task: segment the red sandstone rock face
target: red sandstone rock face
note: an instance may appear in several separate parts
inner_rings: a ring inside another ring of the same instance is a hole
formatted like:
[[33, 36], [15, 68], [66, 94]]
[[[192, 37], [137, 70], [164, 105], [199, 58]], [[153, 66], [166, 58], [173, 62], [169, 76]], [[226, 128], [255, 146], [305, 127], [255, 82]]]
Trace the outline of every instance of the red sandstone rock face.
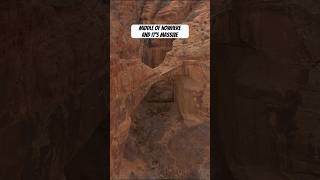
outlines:
[[301, 2], [293, 0], [289, 1], [276, 0], [272, 1], [233, 0], [229, 1], [215, 1], [217, 13], [214, 18], [215, 26], [215, 41], [218, 77], [217, 88], [219, 111], [225, 113], [220, 113], [218, 119], [219, 139], [221, 148], [225, 155], [223, 162], [217, 166], [225, 163], [233, 176], [238, 179], [306, 179], [319, 179], [319, 160], [318, 156], [319, 150], [319, 131], [320, 123], [314, 119], [319, 119], [319, 88], [318, 84], [319, 74], [319, 45], [315, 42], [319, 42], [319, 5], [310, 1]]
[[[209, 179], [209, 137], [210, 133], [209, 122], [209, 99], [210, 95], [209, 62], [209, 1], [111, 1], [111, 8], [111, 44], [110, 48], [111, 54], [111, 138], [111, 165], [110, 170], [112, 179], [151, 178], [192, 178]], [[135, 23], [182, 23], [190, 25], [190, 39], [162, 40], [153, 39], [149, 42], [130, 38], [130, 26]]]

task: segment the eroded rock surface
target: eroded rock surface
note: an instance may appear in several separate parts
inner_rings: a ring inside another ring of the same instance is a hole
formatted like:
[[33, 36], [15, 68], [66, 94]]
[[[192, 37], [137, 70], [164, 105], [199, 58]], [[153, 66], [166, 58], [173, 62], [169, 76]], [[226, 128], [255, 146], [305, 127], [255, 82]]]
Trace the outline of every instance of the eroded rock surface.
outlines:
[[[210, 88], [209, 69], [210, 65], [209, 48], [210, 31], [209, 22], [209, 1], [189, 1], [177, 0], [173, 1], [111, 1], [111, 26], [113, 27], [111, 45], [111, 138], [111, 179], [155, 179], [160, 178], [209, 179], [209, 154], [210, 148], [209, 138], [210, 134], [209, 115], [209, 107]], [[130, 39], [130, 25], [137, 23], [165, 23], [190, 24], [190, 39], [163, 40], [155, 39], [148, 40]], [[191, 160], [186, 163], [186, 159]]]

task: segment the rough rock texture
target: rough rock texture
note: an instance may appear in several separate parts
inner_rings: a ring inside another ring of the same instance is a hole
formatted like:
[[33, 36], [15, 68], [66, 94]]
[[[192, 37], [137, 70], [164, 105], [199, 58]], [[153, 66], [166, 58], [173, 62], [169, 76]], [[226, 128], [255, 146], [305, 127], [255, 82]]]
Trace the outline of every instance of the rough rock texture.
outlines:
[[320, 140], [320, 108], [320, 88], [319, 84], [320, 76], [320, 56], [319, 52], [320, 32], [320, 14], [319, 3], [311, 0], [304, 1], [292, 0], [231, 0], [227, 1], [213, 0], [214, 11], [212, 19], [214, 23], [214, 42], [217, 74], [218, 116], [216, 125], [219, 132], [216, 138], [217, 143], [216, 148], [220, 148], [224, 153], [224, 157], [217, 157], [216, 167], [222, 168], [217, 173], [220, 180], [227, 177], [242, 180], [286, 179], [295, 180], [313, 180], [320, 179]]
[[[111, 42], [110, 46], [111, 54], [111, 90], [110, 94], [111, 100], [111, 129], [110, 137], [111, 147], [110, 151], [111, 165], [110, 170], [112, 179], [157, 179], [162, 178], [195, 179], [209, 179], [209, 150], [210, 145], [209, 140], [210, 133], [209, 116], [210, 81], [209, 76], [210, 59], [209, 54], [210, 29], [209, 24], [209, 1], [185, 1], [181, 0], [167, 1], [120, 1], [112, 0], [111, 5]], [[190, 25], [190, 39], [163, 40], [155, 39], [150, 40], [130, 39], [130, 25], [140, 23], [185, 23]]]
[[[106, 45], [104, 22], [107, 7], [100, 1], [83, 0], [79, 1], [66, 1], [55, 0], [41, 1], [36, 0], [32, 1], [4, 1], [0, 3], [0, 47], [0, 76], [1, 80], [0, 93], [0, 180], [64, 180], [73, 179], [65, 176], [65, 168], [82, 149], [106, 116], [106, 101], [105, 97], [106, 75], [105, 59]], [[100, 176], [98, 172], [93, 172]]]

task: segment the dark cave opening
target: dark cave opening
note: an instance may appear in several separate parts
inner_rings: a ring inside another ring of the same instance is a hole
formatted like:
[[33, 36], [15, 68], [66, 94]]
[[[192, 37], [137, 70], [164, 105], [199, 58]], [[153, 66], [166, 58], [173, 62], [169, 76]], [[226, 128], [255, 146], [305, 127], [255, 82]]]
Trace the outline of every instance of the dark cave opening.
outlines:
[[143, 46], [142, 62], [152, 68], [158, 67], [164, 60], [167, 53], [169, 51], [172, 49], [172, 45], [173, 41], [172, 39], [144, 39], [142, 48]]

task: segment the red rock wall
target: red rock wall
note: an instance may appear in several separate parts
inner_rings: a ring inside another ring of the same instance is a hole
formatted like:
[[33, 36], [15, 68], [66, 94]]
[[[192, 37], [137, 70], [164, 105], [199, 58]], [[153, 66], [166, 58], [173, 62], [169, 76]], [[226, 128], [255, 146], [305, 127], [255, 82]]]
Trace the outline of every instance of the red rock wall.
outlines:
[[[111, 35], [111, 135], [111, 164], [110, 171], [113, 179], [136, 177], [141, 178], [156, 178], [176, 176], [180, 178], [197, 177], [209, 178], [209, 91], [210, 87], [209, 70], [209, 30], [209, 1], [111, 1], [111, 24], [112, 28]], [[159, 40], [153, 39], [149, 42], [137, 39], [130, 39], [130, 25], [139, 23], [186, 23], [190, 25], [190, 38], [186, 40]], [[128, 133], [136, 130], [144, 132], [148, 128], [162, 130], [164, 134], [159, 134], [163, 139], [159, 142], [164, 151], [157, 153], [148, 153], [166, 159], [172, 156], [181, 165], [175, 165], [169, 160], [165, 162], [173, 165], [167, 168], [163, 160], [157, 160], [160, 164], [156, 171], [152, 171], [152, 158], [146, 154], [139, 156], [132, 151], [143, 151], [146, 146], [150, 146], [154, 148], [154, 144], [149, 144], [152, 140], [137, 148], [132, 139], [140, 141], [144, 134]], [[182, 117], [182, 122], [176, 123], [176, 119], [167, 122], [172, 125], [164, 128], [149, 123], [157, 119], [155, 117], [148, 120], [149, 116], [141, 119], [136, 117], [149, 106], [152, 110], [162, 109], [160, 104], [168, 100], [168, 95], [175, 100], [164, 107], [173, 108], [172, 112], [162, 112], [171, 117], [177, 115]], [[188, 144], [197, 143], [197, 138], [205, 137], [199, 151], [203, 159], [199, 161], [195, 160], [192, 169], [181, 162], [184, 156], [188, 156], [188, 151], [194, 157], [196, 151], [191, 148], [179, 159], [178, 152], [172, 143]], [[188, 128], [194, 129], [195, 140], [190, 137], [187, 141], [180, 140], [182, 134], [188, 132]], [[154, 104], [148, 104], [149, 96], [153, 96], [161, 102]], [[128, 144], [133, 143], [133, 150], [128, 150]], [[171, 129], [175, 129], [173, 134], [167, 134]], [[196, 136], [203, 129], [204, 134]], [[181, 124], [186, 128], [177, 128]], [[164, 170], [165, 166], [168, 170]]]

